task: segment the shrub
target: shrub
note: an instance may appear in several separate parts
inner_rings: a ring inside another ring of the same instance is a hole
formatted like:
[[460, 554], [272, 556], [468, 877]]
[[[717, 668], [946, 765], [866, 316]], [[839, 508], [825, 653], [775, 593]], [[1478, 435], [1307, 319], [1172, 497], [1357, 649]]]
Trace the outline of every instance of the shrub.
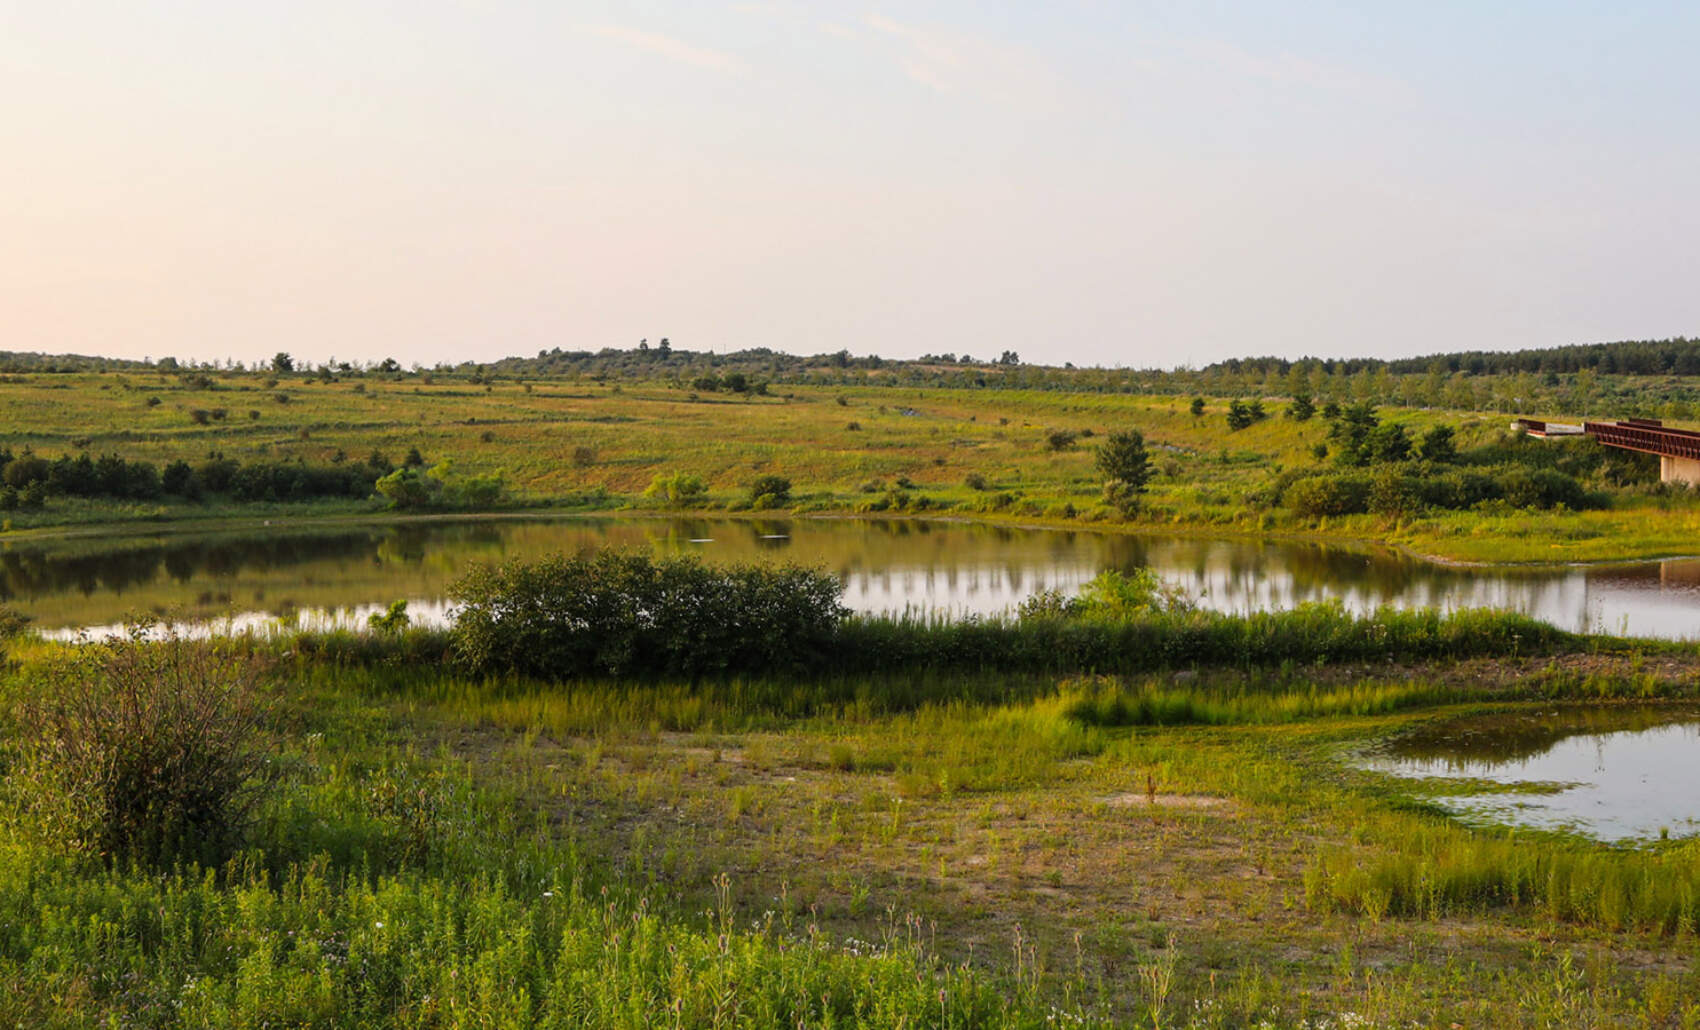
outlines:
[[1109, 479], [1104, 482], [1101, 495], [1102, 504], [1116, 510], [1123, 518], [1127, 518], [1139, 510], [1141, 502], [1140, 489], [1120, 479]]
[[966, 486], [970, 489], [977, 491], [984, 491], [990, 488], [987, 480], [984, 475], [976, 472], [967, 474], [964, 481]]
[[218, 864], [240, 844], [252, 812], [268, 785], [264, 724], [269, 709], [259, 688], [260, 668], [228, 643], [190, 641], [174, 636], [150, 644], [134, 631], [129, 639], [89, 645], [45, 678], [41, 694], [24, 705], [25, 747], [19, 774], [11, 778], [21, 795], [13, 800], [45, 842], [114, 862], [134, 861], [160, 866], [181, 860]]
[[1299, 515], [1310, 517], [1332, 516], [1364, 513], [1367, 509], [1369, 483], [1361, 478], [1342, 476], [1316, 476], [1295, 481], [1287, 489], [1283, 497], [1285, 505]]
[[1055, 589], [1037, 592], [1021, 604], [1017, 612], [1020, 619], [1059, 617], [1096, 619], [1118, 621], [1140, 618], [1155, 613], [1178, 613], [1192, 611], [1196, 605], [1178, 588], [1165, 582], [1147, 567], [1140, 567], [1127, 575], [1113, 570], [1103, 572], [1084, 585], [1076, 598], [1068, 599]]
[[748, 566], [721, 570], [684, 557], [656, 560], [641, 554], [605, 551], [587, 557], [558, 555], [538, 561], [477, 567], [450, 590], [460, 605], [451, 635], [457, 656], [475, 671], [488, 672], [506, 670], [552, 678], [595, 674], [697, 676], [714, 673], [754, 674], [818, 667], [844, 611], [837, 579], [823, 572], [796, 567]]
[[663, 500], [671, 504], [683, 504], [697, 499], [706, 493], [706, 486], [700, 478], [684, 472], [676, 472], [669, 474], [657, 474], [644, 492], [645, 497]]
[[571, 457], [573, 465], [578, 468], [587, 468], [593, 466], [597, 459], [597, 453], [594, 448], [582, 445], [574, 447]]
[[196, 475], [194, 468], [184, 461], [176, 460], [167, 466], [161, 478], [161, 486], [165, 493], [191, 498], [200, 496], [201, 484]]
[[419, 508], [432, 506], [440, 500], [443, 489], [442, 480], [415, 466], [406, 465], [376, 480], [374, 487], [379, 494], [389, 499], [396, 508]]
[[43, 458], [27, 455], [15, 459], [5, 464], [3, 474], [4, 484], [22, 490], [34, 482], [46, 480], [50, 473], [50, 464]]
[[1074, 446], [1077, 435], [1073, 430], [1059, 429], [1049, 431], [1046, 436], [1047, 447], [1052, 451], [1058, 452], [1068, 450]]
[[1369, 510], [1378, 514], [1398, 516], [1411, 513], [1424, 506], [1424, 482], [1421, 477], [1415, 476], [1394, 467], [1385, 467], [1371, 479], [1367, 500]]
[[752, 506], [759, 509], [778, 507], [790, 500], [791, 483], [789, 479], [775, 475], [764, 475], [756, 479], [749, 487], [749, 499]]
[[0, 604], [0, 641], [12, 639], [21, 635], [34, 618], [8, 605]]
[[506, 500], [507, 490], [504, 477], [499, 473], [490, 473], [455, 480], [448, 485], [447, 492], [450, 502], [457, 506], [467, 508], [490, 508], [500, 505]]
[[410, 625], [411, 619], [407, 611], [408, 603], [404, 598], [392, 602], [384, 612], [369, 614], [368, 625], [374, 631], [388, 635], [393, 635], [399, 633]]
[[1498, 479], [1506, 501], [1515, 507], [1548, 509], [1562, 505], [1574, 509], [1591, 506], [1590, 501], [1580, 484], [1572, 477], [1553, 469], [1541, 469], [1529, 470], [1513, 468], [1503, 473]]

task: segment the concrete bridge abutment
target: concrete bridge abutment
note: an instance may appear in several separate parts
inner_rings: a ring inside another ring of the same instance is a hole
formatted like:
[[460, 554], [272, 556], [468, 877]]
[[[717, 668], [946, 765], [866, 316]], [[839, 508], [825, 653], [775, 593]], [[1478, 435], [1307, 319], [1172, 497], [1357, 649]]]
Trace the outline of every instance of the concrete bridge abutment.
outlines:
[[1700, 459], [1660, 455], [1661, 483], [1677, 483], [1692, 487], [1700, 486]]

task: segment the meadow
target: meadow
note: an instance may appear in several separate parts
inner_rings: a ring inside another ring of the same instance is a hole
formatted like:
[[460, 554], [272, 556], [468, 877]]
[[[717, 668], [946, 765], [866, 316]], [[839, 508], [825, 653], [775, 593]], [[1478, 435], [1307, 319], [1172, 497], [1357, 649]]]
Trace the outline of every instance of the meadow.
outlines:
[[429, 656], [441, 634], [244, 639], [218, 645], [219, 669], [252, 662], [270, 711], [259, 745], [268, 784], [239, 847], [219, 862], [121, 860], [46, 834], [29, 801], [44, 782], [23, 725], [72, 652], [23, 637], [8, 645], [0, 882], [0, 1019], [23, 1026], [937, 1026], [1366, 1027], [1478, 1025], [1671, 1027], [1696, 1025], [1700, 874], [1690, 842], [1623, 849], [1560, 836], [1464, 827], [1346, 759], [1366, 743], [1442, 714], [1693, 696], [1693, 656], [1626, 647], [1488, 661], [1203, 668], [1138, 676], [972, 673], [708, 680], [478, 676]]
[[[1227, 425], [1234, 398], [1208, 397], [1197, 415], [1188, 396], [1015, 389], [910, 388], [894, 385], [786, 385], [737, 394], [654, 380], [527, 380], [419, 374], [284, 378], [248, 372], [183, 375], [129, 372], [10, 375], [0, 382], [0, 406], [10, 415], [0, 446], [49, 458], [85, 452], [165, 464], [226, 460], [331, 469], [378, 458], [397, 467], [412, 451], [449, 489], [501, 479], [501, 496], [483, 493], [487, 507], [588, 511], [769, 511], [935, 517], [1229, 533], [1334, 537], [1374, 541], [1453, 561], [1552, 562], [1657, 557], [1692, 553], [1700, 510], [1686, 494], [1649, 483], [1646, 468], [1622, 470], [1582, 455], [1581, 485], [1604, 503], [1540, 510], [1488, 500], [1457, 511], [1410, 499], [1372, 514], [1320, 514], [1295, 506], [1288, 491], [1296, 476], [1334, 473], [1335, 463], [1316, 451], [1342, 446], [1325, 418], [1289, 419], [1282, 398], [1266, 398], [1266, 418], [1234, 430]], [[50, 497], [39, 510], [19, 508], [2, 515], [14, 535], [76, 524], [169, 523], [202, 528], [241, 519], [316, 519], [396, 514], [388, 499], [237, 500], [223, 494], [199, 499]], [[1440, 424], [1453, 429], [1456, 448], [1539, 470], [1587, 444], [1510, 441], [1505, 414], [1440, 407], [1382, 406], [1376, 414], [1415, 439]], [[1108, 434], [1130, 428], [1144, 433], [1155, 473], [1134, 511], [1106, 503], [1094, 456]], [[750, 488], [764, 475], [786, 481], [784, 496], [753, 496]]]
[[[1700, 1027], [1700, 851], [1684, 837], [1614, 847], [1567, 834], [1470, 825], [1354, 758], [1392, 735], [1459, 714], [1694, 701], [1700, 668], [1690, 645], [1570, 634], [1506, 613], [1379, 612], [1362, 618], [1328, 605], [1250, 617], [1203, 612], [1141, 584], [1110, 579], [1073, 600], [1039, 596], [1020, 615], [963, 622], [847, 616], [804, 572], [580, 567], [546, 575], [490, 570], [460, 594], [495, 615], [436, 630], [405, 627], [76, 648], [40, 640], [0, 608], [0, 1023], [25, 1026], [1232, 1027]], [[498, 511], [843, 514], [1371, 540], [1460, 561], [1552, 561], [1691, 553], [1700, 506], [1590, 452], [1564, 458], [1585, 509], [1413, 504], [1372, 513], [1306, 515], [1288, 501], [1293, 482], [1330, 477], [1382, 499], [1469, 486], [1470, 469], [1557, 470], [1552, 445], [1507, 438], [1504, 413], [1433, 404], [1379, 408], [1414, 441], [1441, 425], [1481, 464], [1391, 476], [1317, 456], [1343, 443], [1329, 418], [1286, 419], [1280, 395], [1265, 396], [1268, 417], [1229, 429], [1237, 392], [1190, 395], [806, 381], [735, 393], [644, 377], [171, 373], [136, 370], [22, 373], [0, 379], [0, 446], [15, 455], [115, 454], [128, 462], [415, 469], [441, 489], [402, 513], [394, 496], [239, 501], [233, 495], [67, 496], [4, 511], [4, 542], [81, 533], [94, 563], [123, 561], [115, 534], [148, 563], [175, 534], [260, 527], [309, 533], [464, 508], [458, 484], [502, 482]], [[1127, 428], [1143, 431], [1155, 474], [1137, 505], [1107, 504], [1095, 448]], [[196, 788], [161, 798], [135, 786], [151, 777]], [[248, 590], [290, 591], [287, 575], [258, 575]], [[227, 762], [205, 761], [207, 740], [228, 742]], [[624, 584], [618, 605], [582, 584]]]

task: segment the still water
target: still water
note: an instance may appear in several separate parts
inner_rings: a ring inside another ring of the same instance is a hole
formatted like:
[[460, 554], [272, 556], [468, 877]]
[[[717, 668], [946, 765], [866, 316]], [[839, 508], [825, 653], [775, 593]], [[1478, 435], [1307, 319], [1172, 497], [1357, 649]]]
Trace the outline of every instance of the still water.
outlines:
[[228, 625], [357, 623], [392, 600], [407, 599], [416, 621], [445, 618], [448, 586], [472, 564], [613, 546], [698, 555], [713, 561], [788, 560], [822, 567], [840, 578], [848, 606], [870, 612], [932, 611], [957, 616], [1006, 612], [1039, 588], [1073, 589], [1103, 570], [1149, 567], [1214, 609], [1242, 612], [1333, 599], [1358, 612], [1381, 606], [1494, 607], [1522, 611], [1566, 628], [1670, 637], [1700, 637], [1700, 560], [1516, 570], [1448, 567], [1370, 549], [1302, 542], [1017, 529], [944, 522], [838, 519], [738, 520], [632, 518], [482, 519], [379, 523], [298, 529], [273, 528], [216, 534], [98, 535], [0, 546], [0, 601], [33, 615], [36, 627], [50, 633], [105, 632], [135, 612], [193, 620], [228, 620]]
[[1700, 833], [1700, 797], [1692, 788], [1700, 779], [1700, 708], [1640, 705], [1626, 708], [1563, 708], [1492, 715], [1435, 724], [1395, 739], [1366, 763], [1369, 768], [1407, 778], [1473, 781], [1463, 794], [1442, 794], [1435, 801], [1466, 819], [1580, 833], [1602, 840], [1625, 841]]

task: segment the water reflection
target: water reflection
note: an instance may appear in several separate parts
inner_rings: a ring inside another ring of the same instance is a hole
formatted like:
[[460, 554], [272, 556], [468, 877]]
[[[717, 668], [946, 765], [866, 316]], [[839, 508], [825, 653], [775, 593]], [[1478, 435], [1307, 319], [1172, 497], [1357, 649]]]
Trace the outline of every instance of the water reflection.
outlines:
[[841, 578], [847, 605], [866, 611], [924, 610], [956, 615], [1004, 612], [1038, 589], [1072, 590], [1101, 571], [1150, 567], [1212, 608], [1236, 612], [1284, 608], [1334, 598], [1356, 612], [1387, 604], [1408, 607], [1493, 607], [1519, 610], [1568, 628], [1688, 638], [1700, 631], [1700, 561], [1686, 560], [1606, 567], [1497, 570], [1450, 567], [1360, 548], [1303, 542], [1049, 531], [901, 520], [486, 519], [433, 521], [286, 532], [88, 539], [9, 546], [0, 551], [0, 601], [26, 610], [47, 630], [116, 623], [131, 612], [180, 612], [194, 619], [233, 614], [263, 617], [298, 611], [314, 614], [409, 599], [417, 613], [439, 613], [448, 585], [472, 563], [615, 546], [700, 555], [714, 561], [784, 560], [821, 565]]
[[1700, 709], [1678, 706], [1636, 706], [1607, 708], [1565, 708], [1494, 715], [1439, 723], [1395, 739], [1366, 766], [1401, 777], [1473, 780], [1522, 788], [1516, 792], [1485, 791], [1435, 799], [1442, 805], [1468, 818], [1546, 829], [1564, 829], [1611, 841], [1690, 835], [1700, 829], [1700, 798], [1691, 789], [1700, 772]]

